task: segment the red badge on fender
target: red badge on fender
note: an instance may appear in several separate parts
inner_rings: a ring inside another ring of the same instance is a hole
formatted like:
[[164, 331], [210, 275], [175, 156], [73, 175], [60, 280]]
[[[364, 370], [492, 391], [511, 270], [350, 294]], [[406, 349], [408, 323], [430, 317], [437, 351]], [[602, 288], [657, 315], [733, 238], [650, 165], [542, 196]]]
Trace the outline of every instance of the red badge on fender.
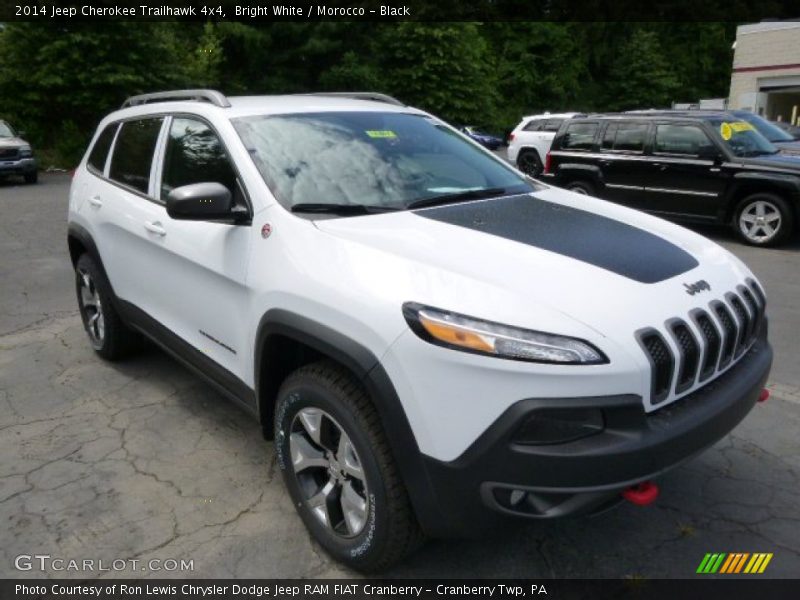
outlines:
[[261, 227], [261, 232], [262, 238], [266, 239], [267, 238], [271, 235], [272, 231], [272, 227], [270, 223], [266, 223]]

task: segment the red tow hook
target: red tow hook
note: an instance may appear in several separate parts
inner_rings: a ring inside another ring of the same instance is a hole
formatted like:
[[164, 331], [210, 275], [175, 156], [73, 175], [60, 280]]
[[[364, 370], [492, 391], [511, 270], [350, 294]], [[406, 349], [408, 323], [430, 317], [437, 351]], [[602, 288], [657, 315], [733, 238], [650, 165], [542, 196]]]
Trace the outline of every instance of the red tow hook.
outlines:
[[758, 398], [758, 402], [763, 402], [767, 401], [770, 397], [770, 392], [768, 389], [764, 388], [765, 389], [762, 389]]
[[623, 498], [634, 504], [641, 506], [645, 506], [654, 502], [657, 498], [659, 494], [659, 488], [654, 482], [646, 481], [625, 489], [622, 493]]

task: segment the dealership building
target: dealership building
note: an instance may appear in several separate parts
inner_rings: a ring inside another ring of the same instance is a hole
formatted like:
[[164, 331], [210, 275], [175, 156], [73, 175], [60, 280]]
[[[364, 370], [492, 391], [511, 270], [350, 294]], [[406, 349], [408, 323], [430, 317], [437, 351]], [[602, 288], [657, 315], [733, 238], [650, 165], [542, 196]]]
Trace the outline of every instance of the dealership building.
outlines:
[[748, 109], [769, 119], [798, 122], [800, 118], [800, 21], [776, 21], [744, 25], [737, 27], [731, 83], [728, 106], [733, 109]]

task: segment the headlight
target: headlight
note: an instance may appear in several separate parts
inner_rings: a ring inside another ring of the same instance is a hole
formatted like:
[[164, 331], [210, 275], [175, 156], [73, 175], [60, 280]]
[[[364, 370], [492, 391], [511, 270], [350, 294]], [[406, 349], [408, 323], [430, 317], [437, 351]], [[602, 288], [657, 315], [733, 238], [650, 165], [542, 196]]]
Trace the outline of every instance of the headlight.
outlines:
[[32, 151], [31, 146], [24, 146], [20, 147], [19, 152], [21, 157], [28, 157], [32, 156]]
[[608, 360], [601, 351], [586, 341], [570, 337], [512, 327], [410, 302], [403, 305], [403, 313], [411, 329], [421, 338], [431, 343], [459, 350], [509, 359], [533, 362], [578, 365], [606, 364]]

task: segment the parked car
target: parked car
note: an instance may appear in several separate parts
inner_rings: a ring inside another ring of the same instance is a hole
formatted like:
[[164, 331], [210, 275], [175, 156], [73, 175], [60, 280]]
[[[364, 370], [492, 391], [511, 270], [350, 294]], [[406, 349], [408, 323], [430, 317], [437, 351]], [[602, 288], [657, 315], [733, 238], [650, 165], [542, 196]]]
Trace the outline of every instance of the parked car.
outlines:
[[570, 112], [566, 113], [533, 115], [524, 117], [508, 137], [508, 144], [507, 155], [509, 162], [516, 165], [521, 171], [533, 177], [538, 177], [543, 169], [544, 159], [559, 128], [564, 121], [579, 116], [586, 116], [579, 113]]
[[474, 126], [462, 126], [458, 130], [490, 150], [496, 150], [504, 144], [504, 139], [486, 132], [484, 129]]
[[602, 512], [618, 502], [651, 503], [659, 491], [650, 480], [718, 441], [741, 421], [762, 395], [773, 355], [767, 339], [764, 291], [751, 271], [730, 253], [695, 233], [637, 211], [584, 198], [532, 180], [430, 114], [378, 95], [306, 95], [230, 98], [211, 90], [188, 90], [135, 96], [103, 119], [75, 173], [69, 197], [68, 238], [80, 314], [92, 348], [104, 359], [122, 359], [143, 333], [257, 418], [275, 445], [275, 459], [295, 508], [315, 540], [335, 558], [360, 570], [382, 570], [417, 547], [425, 537], [493, 532], [505, 517], [536, 519]]
[[658, 110], [636, 111], [630, 111], [625, 114], [646, 114], [650, 115], [661, 114], [674, 115], [687, 114], [691, 115], [710, 114], [717, 114], [724, 112], [730, 115], [730, 120], [737, 120], [749, 123], [763, 136], [780, 150], [782, 154], [800, 155], [800, 142], [788, 133], [762, 117], [750, 111], [744, 110], [736, 110], [716, 111], [704, 109], [695, 109], [688, 111], [672, 110], [662, 111]]
[[598, 197], [670, 218], [700, 222], [730, 224], [745, 243], [767, 246], [782, 243], [795, 231], [800, 200], [800, 159], [782, 154], [747, 121], [740, 121], [729, 112], [691, 111], [610, 115], [596, 115], [567, 122], [559, 131], [547, 160], [545, 179], [573, 191]]
[[38, 166], [30, 145], [24, 138], [24, 132], [16, 132], [6, 121], [0, 120], [0, 178], [11, 176], [22, 176], [25, 182], [31, 184], [36, 182], [38, 178]]
[[800, 140], [800, 125], [794, 125], [788, 122], [782, 121], [770, 121], [770, 123], [788, 133], [795, 140]]

